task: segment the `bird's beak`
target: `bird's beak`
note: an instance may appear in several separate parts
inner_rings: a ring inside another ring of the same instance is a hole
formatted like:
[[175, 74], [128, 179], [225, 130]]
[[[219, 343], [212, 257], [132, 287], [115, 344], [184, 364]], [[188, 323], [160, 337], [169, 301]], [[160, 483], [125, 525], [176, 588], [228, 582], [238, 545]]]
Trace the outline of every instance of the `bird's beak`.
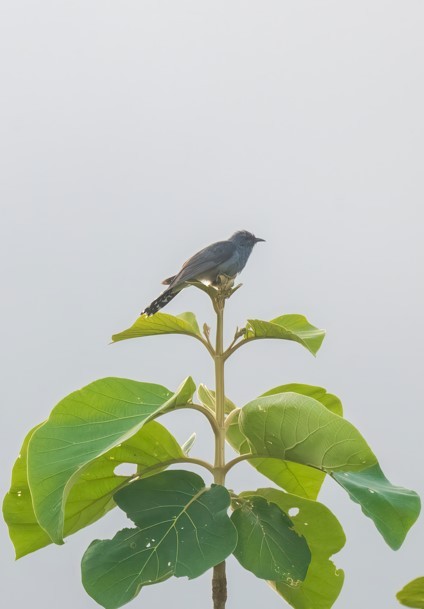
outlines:
[[255, 238], [255, 243], [260, 242], [265, 242], [265, 239], [260, 238], [256, 237]]

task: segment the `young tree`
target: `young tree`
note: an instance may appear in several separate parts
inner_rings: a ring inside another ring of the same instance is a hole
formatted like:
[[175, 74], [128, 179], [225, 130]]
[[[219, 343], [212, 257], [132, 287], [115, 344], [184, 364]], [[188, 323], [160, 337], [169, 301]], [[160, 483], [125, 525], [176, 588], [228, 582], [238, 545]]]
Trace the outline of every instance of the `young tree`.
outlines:
[[[369, 517], [390, 547], [397, 550], [420, 512], [420, 501], [415, 492], [392, 485], [385, 477], [374, 454], [358, 430], [343, 417], [340, 399], [320, 387], [301, 384], [280, 385], [238, 409], [225, 395], [224, 364], [239, 348], [254, 340], [277, 338], [297, 342], [315, 355], [324, 339], [324, 331], [312, 326], [303, 315], [286, 314], [269, 321], [249, 319], [226, 348], [223, 343], [224, 305], [238, 287], [224, 277], [217, 288], [195, 284], [210, 296], [216, 315], [216, 333], [214, 341], [206, 323], [202, 333], [193, 313], [142, 315], [129, 329], [113, 336], [113, 342], [160, 334], [183, 334], [197, 339], [212, 357], [215, 369], [215, 391], [200, 385], [194, 402], [196, 388], [191, 378], [186, 379], [174, 393], [159, 385], [114, 377], [98, 380], [62, 399], [45, 422], [28, 432], [13, 470], [11, 487], [4, 500], [3, 512], [18, 558], [52, 543], [62, 544], [64, 538], [93, 523], [116, 506], [123, 510], [133, 523], [110, 539], [93, 541], [82, 558], [82, 582], [88, 594], [106, 609], [115, 609], [134, 599], [144, 586], [159, 583], [172, 576], [194, 578], [213, 568], [212, 591], [214, 609], [224, 609], [227, 600], [225, 560], [232, 553], [243, 567], [270, 584], [294, 609], [330, 609], [343, 586], [343, 573], [335, 567], [330, 557], [342, 548], [346, 540], [340, 524], [328, 508], [316, 500], [325, 475], [341, 486]], [[157, 418], [178, 409], [192, 409], [202, 413], [209, 421], [215, 440], [215, 455], [211, 463], [191, 456], [194, 435], [182, 447]], [[244, 460], [271, 481], [275, 486], [236, 493], [224, 487], [228, 471]], [[212, 473], [214, 483], [208, 486], [200, 475], [182, 469], [186, 462]], [[135, 463], [138, 472], [128, 477], [115, 473], [118, 464]], [[238, 455], [227, 461], [225, 444], [229, 443]]]

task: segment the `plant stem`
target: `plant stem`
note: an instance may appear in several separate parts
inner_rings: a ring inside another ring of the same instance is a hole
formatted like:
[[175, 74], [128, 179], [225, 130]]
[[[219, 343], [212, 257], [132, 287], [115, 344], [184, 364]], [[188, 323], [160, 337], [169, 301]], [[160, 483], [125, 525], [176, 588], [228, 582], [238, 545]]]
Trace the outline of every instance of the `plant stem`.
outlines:
[[218, 434], [218, 429], [216, 419], [214, 413], [205, 407], [204, 406], [192, 403], [188, 403], [190, 404], [185, 404], [181, 406], [177, 406], [172, 410], [178, 410], [190, 408], [197, 411], [202, 413], [208, 420], [216, 437]]
[[258, 339], [258, 337], [247, 337], [249, 338], [244, 338], [244, 339], [237, 343], [232, 343], [227, 350], [224, 356], [224, 360], [225, 360], [229, 357], [240, 347], [246, 344]]
[[[179, 463], [186, 463], [196, 465], [203, 467], [212, 473], [214, 473], [214, 467], [209, 463], [203, 460], [189, 457], [183, 457], [179, 458], [176, 458], [165, 461], [159, 462], [155, 464], [148, 467], [137, 466], [137, 473], [130, 478], [135, 480], [153, 472], [158, 469], [160, 470], [172, 465]], [[128, 481], [127, 480], [122, 484], [126, 485]]]
[[215, 448], [215, 482], [218, 484], [223, 484], [225, 479], [224, 466], [225, 468], [225, 399], [224, 376], [223, 337], [223, 317], [224, 301], [217, 303], [217, 319], [216, 342], [216, 347], [214, 359], [215, 365], [216, 416], [217, 430]]
[[[214, 357], [215, 371], [216, 413], [217, 432], [215, 437], [214, 483], [223, 485], [225, 481], [225, 437], [226, 433], [225, 422], [225, 399], [224, 376], [223, 322], [223, 316], [225, 299], [218, 296], [214, 301], [214, 306], [217, 316], [216, 341], [216, 345]], [[227, 593], [226, 566], [224, 561], [214, 567], [213, 572], [212, 587], [213, 609], [225, 609]]]
[[195, 334], [191, 334], [191, 336], [192, 336], [200, 341], [206, 348], [213, 358], [214, 355], [214, 352], [212, 347], [209, 341], [201, 336], [199, 336]]
[[225, 609], [227, 597], [226, 565], [225, 561], [214, 567], [213, 572], [212, 587], [213, 609]]
[[267, 458], [269, 457], [269, 454], [262, 454], [264, 455], [257, 453], [259, 454], [244, 454], [240, 455], [227, 463], [225, 467], [225, 474], [227, 474], [230, 469], [237, 464], [245, 460]]

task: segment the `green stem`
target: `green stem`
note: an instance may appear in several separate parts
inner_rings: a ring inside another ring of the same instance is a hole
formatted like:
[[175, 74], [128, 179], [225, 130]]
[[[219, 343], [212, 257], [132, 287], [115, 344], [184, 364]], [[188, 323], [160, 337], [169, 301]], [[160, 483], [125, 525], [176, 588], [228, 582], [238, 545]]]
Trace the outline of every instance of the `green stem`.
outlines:
[[[172, 410], [180, 410], [189, 408], [197, 411], [203, 414], [208, 420], [216, 437], [219, 432], [216, 420], [214, 413], [207, 408], [201, 405], [193, 403], [188, 403], [181, 406], [177, 406]], [[171, 411], [164, 413], [167, 414]]]
[[206, 348], [213, 358], [214, 354], [214, 351], [212, 346], [209, 341], [204, 338], [201, 336], [195, 334], [191, 334], [191, 336], [192, 336], [201, 342]]
[[[140, 468], [140, 466], [137, 467], [137, 473], [131, 477], [134, 480], [141, 478], [145, 475], [153, 472], [158, 469], [163, 469], [171, 465], [179, 463], [187, 463], [202, 466], [213, 474], [214, 474], [214, 467], [209, 463], [203, 460], [189, 457], [181, 457], [157, 463], [153, 465], [146, 468]], [[123, 484], [127, 484], [127, 480]]]
[[239, 343], [230, 345], [224, 355], [224, 360], [225, 360], [233, 354], [236, 350], [242, 346], [255, 340], [258, 340], [259, 337], [251, 337], [241, 340]]
[[[224, 472], [225, 476], [231, 468], [241, 462], [247, 460], [274, 459], [268, 454], [253, 454], [249, 453], [247, 454], [242, 454], [230, 461], [225, 465]], [[319, 467], [312, 465], [307, 466], [315, 470], [326, 473], [325, 471]]]
[[227, 463], [224, 469], [225, 470], [225, 474], [227, 474], [230, 469], [237, 464], [245, 460], [270, 458], [269, 454], [242, 454]]
[[218, 303], [217, 310], [216, 348], [214, 357], [215, 365], [216, 417], [217, 429], [215, 449], [215, 482], [218, 484], [223, 484], [225, 479], [224, 467], [225, 467], [225, 402], [224, 373], [223, 328], [223, 315], [224, 303]]
[[[218, 297], [214, 302], [214, 307], [217, 315], [216, 344], [214, 359], [215, 369], [216, 413], [217, 432], [215, 438], [214, 480], [216, 484], [224, 485], [225, 481], [225, 438], [226, 434], [225, 419], [225, 398], [224, 375], [223, 321], [224, 304], [225, 300]], [[226, 566], [224, 561], [213, 568], [212, 591], [213, 605], [214, 609], [225, 609], [227, 593]]]

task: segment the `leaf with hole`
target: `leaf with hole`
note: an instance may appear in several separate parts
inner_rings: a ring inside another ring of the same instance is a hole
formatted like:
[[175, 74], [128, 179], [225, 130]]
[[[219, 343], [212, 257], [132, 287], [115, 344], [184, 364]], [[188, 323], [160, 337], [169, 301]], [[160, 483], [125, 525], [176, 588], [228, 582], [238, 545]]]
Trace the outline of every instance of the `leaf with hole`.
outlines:
[[[132, 437], [93, 461], [84, 469], [70, 490], [65, 506], [64, 525], [64, 537], [70, 535], [94, 522], [116, 506], [112, 495], [131, 479], [131, 475], [120, 475], [114, 472], [118, 466], [124, 463], [137, 465], [138, 474], [159, 464], [179, 460], [185, 456], [174, 437], [161, 425], [154, 420], [145, 425]], [[37, 426], [26, 437], [12, 472], [11, 488], [5, 497], [3, 504], [4, 518], [9, 528], [9, 535], [14, 545], [17, 559], [52, 543], [51, 539], [39, 524], [34, 513], [27, 475], [27, 454], [28, 442]], [[158, 466], [154, 473], [161, 471]]]
[[70, 490], [85, 468], [94, 460], [131, 437], [148, 421], [162, 413], [179, 406], [184, 406], [191, 398], [195, 389], [192, 379], [188, 378], [174, 394], [163, 386], [116, 378], [108, 378], [96, 381], [64, 398], [52, 411], [48, 420], [34, 432], [29, 441], [28, 452], [28, 481], [31, 492], [35, 515], [39, 523], [55, 543], [63, 543], [64, 507]]
[[237, 542], [237, 532], [227, 513], [230, 502], [229, 492], [218, 484], [208, 488], [197, 474], [176, 470], [166, 472], [137, 481], [116, 493], [115, 501], [135, 524], [136, 528], [122, 530], [111, 540], [95, 541], [89, 546], [82, 560], [82, 574], [83, 584], [89, 595], [106, 609], [116, 609], [134, 598], [143, 586], [160, 582], [172, 576], [195, 578], [222, 561], [234, 550]]
[[[269, 583], [290, 605], [296, 609], [330, 609], [338, 597], [343, 585], [344, 577], [343, 571], [336, 568], [334, 564], [330, 559], [332, 555], [338, 552], [343, 548], [346, 539], [342, 527], [336, 518], [328, 508], [319, 502], [309, 500], [274, 489], [265, 488], [252, 492], [253, 496], [259, 496], [276, 505], [283, 511], [288, 514], [293, 524], [294, 530], [305, 538], [311, 553], [311, 561], [305, 579], [294, 586], [281, 581]], [[248, 497], [252, 494], [246, 492], [241, 495]]]
[[281, 510], [279, 506], [251, 493], [247, 494], [243, 493], [235, 502], [236, 508], [232, 514], [231, 519], [237, 530], [238, 540], [234, 555], [244, 568], [254, 573], [257, 577], [265, 579], [274, 579], [287, 582], [296, 587], [305, 578], [311, 558], [310, 551], [304, 537], [296, 533], [293, 528], [293, 524], [285, 512]]

